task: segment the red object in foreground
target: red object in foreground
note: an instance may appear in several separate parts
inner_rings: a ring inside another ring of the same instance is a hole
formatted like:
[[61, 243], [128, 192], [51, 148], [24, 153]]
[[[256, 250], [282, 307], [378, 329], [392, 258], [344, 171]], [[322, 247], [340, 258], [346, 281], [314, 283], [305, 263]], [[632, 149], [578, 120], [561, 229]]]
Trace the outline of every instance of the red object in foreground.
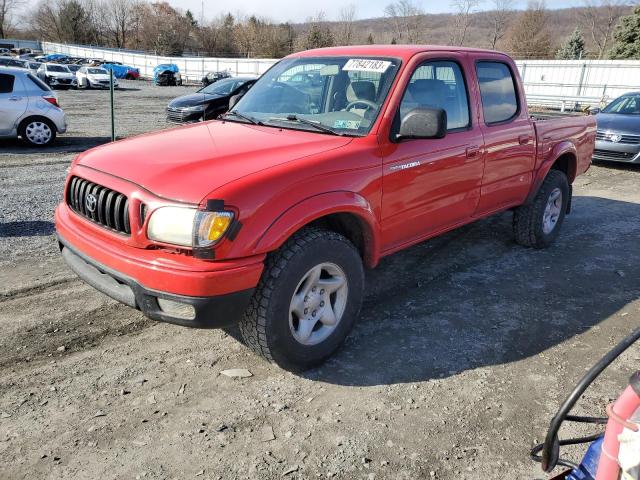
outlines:
[[[534, 121], [528, 114], [522, 83], [512, 58], [496, 52], [452, 47], [418, 46], [370, 46], [321, 49], [290, 55], [266, 72], [224, 119], [139, 136], [89, 150], [75, 158], [66, 183], [64, 200], [56, 210], [56, 226], [65, 259], [80, 276], [102, 291], [156, 319], [193, 326], [221, 327], [242, 320], [242, 333], [255, 350], [285, 367], [307, 367], [324, 359], [344, 340], [357, 316], [362, 299], [362, 266], [375, 267], [382, 257], [496, 212], [515, 208], [514, 232], [518, 243], [542, 249], [553, 242], [570, 207], [571, 183], [589, 168], [595, 140], [595, 118], [581, 116]], [[280, 264], [264, 263], [268, 254]]]
[[[620, 444], [618, 437], [622, 432], [626, 426], [633, 430], [633, 425], [628, 425], [628, 421], [640, 407], [640, 381], [635, 385], [629, 385], [613, 405], [608, 408], [608, 412], [610, 416], [605, 432], [605, 435], [596, 475], [596, 480], [617, 480], [620, 476], [619, 456]], [[636, 378], [640, 379], [640, 374], [636, 374]]]

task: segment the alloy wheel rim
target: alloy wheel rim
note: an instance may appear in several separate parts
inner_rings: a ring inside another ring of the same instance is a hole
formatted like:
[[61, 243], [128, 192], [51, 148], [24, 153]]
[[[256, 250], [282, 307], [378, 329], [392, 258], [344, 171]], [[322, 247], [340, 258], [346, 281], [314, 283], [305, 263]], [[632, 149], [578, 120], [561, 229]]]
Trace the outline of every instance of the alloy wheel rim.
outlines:
[[560, 188], [556, 188], [550, 193], [543, 216], [543, 232], [547, 234], [551, 233], [555, 228], [559, 220], [562, 209], [563, 198], [562, 197], [562, 192]]
[[40, 145], [45, 144], [51, 139], [52, 133], [51, 128], [44, 122], [37, 121], [28, 124], [25, 131], [27, 139], [32, 143]]
[[327, 262], [315, 266], [306, 273], [298, 284], [291, 299], [289, 313], [289, 325], [291, 333], [298, 343], [309, 346], [318, 344], [327, 339], [335, 330], [342, 319], [346, 307], [348, 296], [348, 283], [346, 275], [341, 267], [335, 264]]

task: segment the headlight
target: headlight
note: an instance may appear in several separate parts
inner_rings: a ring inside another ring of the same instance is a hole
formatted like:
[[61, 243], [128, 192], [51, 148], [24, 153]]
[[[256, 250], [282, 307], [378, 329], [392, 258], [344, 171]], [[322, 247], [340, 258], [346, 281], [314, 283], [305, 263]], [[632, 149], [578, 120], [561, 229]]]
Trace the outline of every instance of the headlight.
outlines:
[[234, 214], [228, 211], [212, 212], [180, 207], [162, 207], [152, 213], [147, 229], [147, 234], [149, 239], [166, 243], [197, 248], [212, 246], [222, 238], [233, 221]]
[[196, 106], [187, 107], [183, 107], [182, 110], [192, 112], [198, 112], [206, 110], [204, 105], [194, 105]]
[[192, 246], [194, 219], [197, 211], [191, 208], [173, 207], [162, 207], [153, 212], [147, 228], [147, 234], [149, 239], [183, 246]]

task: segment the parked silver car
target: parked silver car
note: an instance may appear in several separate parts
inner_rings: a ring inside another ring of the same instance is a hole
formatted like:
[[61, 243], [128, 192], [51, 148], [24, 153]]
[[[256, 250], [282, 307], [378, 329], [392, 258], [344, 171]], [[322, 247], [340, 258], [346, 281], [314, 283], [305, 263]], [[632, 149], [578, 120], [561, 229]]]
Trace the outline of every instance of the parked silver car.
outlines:
[[64, 133], [67, 128], [65, 115], [58, 103], [57, 98], [50, 88], [28, 70], [15, 68], [1, 68], [0, 73], [0, 137], [9, 138], [21, 137], [23, 141], [32, 146], [46, 146], [53, 143], [58, 133]]
[[632, 92], [623, 95], [614, 100], [596, 115], [597, 129], [595, 149], [593, 156], [593, 160], [603, 160], [624, 162], [640, 164], [640, 92]]
[[71, 72], [66, 65], [51, 63], [42, 63], [38, 69], [37, 74], [38, 78], [39, 78], [48, 85], [54, 88], [66, 88], [64, 89], [74, 88], [77, 86], [77, 82], [75, 74]]

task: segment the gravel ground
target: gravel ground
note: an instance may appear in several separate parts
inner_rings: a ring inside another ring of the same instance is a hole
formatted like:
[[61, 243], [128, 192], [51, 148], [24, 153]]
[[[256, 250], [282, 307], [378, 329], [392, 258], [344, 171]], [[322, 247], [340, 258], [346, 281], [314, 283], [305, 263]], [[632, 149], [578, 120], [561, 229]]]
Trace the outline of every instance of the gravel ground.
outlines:
[[[545, 251], [524, 250], [513, 242], [510, 213], [500, 214], [389, 257], [367, 275], [367, 294], [361, 320], [340, 352], [324, 366], [303, 375], [290, 374], [263, 362], [225, 332], [193, 330], [147, 320], [138, 312], [118, 304], [77, 280], [62, 264], [53, 236], [52, 211], [61, 194], [65, 171], [75, 152], [106, 141], [109, 135], [108, 92], [60, 91], [61, 103], [69, 115], [70, 129], [50, 151], [30, 150], [11, 140], [0, 144], [0, 479], [43, 478], [263, 479], [280, 478], [403, 479], [430, 478], [444, 479], [543, 478], [538, 466], [527, 455], [532, 443], [542, 439], [551, 415], [585, 370], [640, 322], [640, 188], [640, 168], [598, 164], [575, 183], [574, 211], [567, 219], [557, 245]], [[142, 82], [123, 82], [124, 90], [117, 92], [117, 130], [121, 137], [165, 127], [163, 111], [168, 99], [194, 88], [153, 86]], [[599, 416], [638, 367], [640, 348], [632, 347], [587, 393], [576, 411]], [[220, 372], [234, 367], [250, 370], [251, 378], [229, 378]], [[584, 433], [584, 429], [567, 427], [564, 435]], [[567, 455], [577, 460], [580, 450], [568, 450]]]

